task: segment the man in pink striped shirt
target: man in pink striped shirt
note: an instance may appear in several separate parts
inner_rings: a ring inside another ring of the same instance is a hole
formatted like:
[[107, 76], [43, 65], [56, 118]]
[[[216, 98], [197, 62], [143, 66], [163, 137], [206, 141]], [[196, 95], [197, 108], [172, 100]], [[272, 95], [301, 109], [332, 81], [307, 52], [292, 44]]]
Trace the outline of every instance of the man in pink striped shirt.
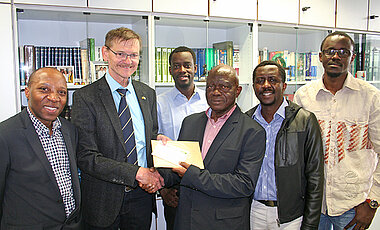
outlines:
[[172, 170], [178, 174], [163, 172], [166, 187], [176, 183], [180, 183], [180, 198], [174, 228], [183, 230], [192, 229], [249, 229], [250, 198], [253, 194], [265, 150], [265, 132], [257, 122], [241, 112], [240, 108], [236, 104], [236, 100], [242, 89], [239, 85], [235, 70], [231, 67], [226, 65], [218, 65], [211, 70], [207, 79], [206, 90], [206, 97], [210, 108], [204, 112], [194, 114], [184, 118], [178, 140], [198, 141], [201, 146], [205, 169], [201, 169], [193, 165], [182, 163], [183, 168], [176, 168]]

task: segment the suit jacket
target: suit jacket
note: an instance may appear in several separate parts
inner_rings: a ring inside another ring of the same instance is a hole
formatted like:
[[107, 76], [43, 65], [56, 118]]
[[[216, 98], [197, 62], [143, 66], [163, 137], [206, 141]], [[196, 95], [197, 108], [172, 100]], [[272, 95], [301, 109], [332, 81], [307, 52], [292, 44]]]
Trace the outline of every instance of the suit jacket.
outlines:
[[62, 124], [61, 129], [66, 146], [69, 159], [76, 209], [66, 218], [63, 200], [51, 166], [47, 158], [32, 122], [29, 117], [26, 108], [23, 111], [0, 124], [0, 202], [1, 230], [40, 230], [44, 229], [55, 230], [82, 229], [81, 223], [80, 202], [80, 189], [78, 173], [75, 154], [77, 141], [77, 135], [75, 127], [64, 119], [59, 118]]
[[[190, 229], [194, 230], [203, 229], [227, 229], [248, 230], [250, 226], [249, 220], [250, 210], [250, 198], [253, 194], [260, 170], [263, 157], [265, 150], [265, 131], [258, 123], [241, 112], [238, 106], [231, 115], [220, 130], [209, 149], [204, 160], [205, 169], [202, 170], [194, 166], [190, 166], [180, 182], [180, 198], [175, 221], [175, 229], [185, 230]], [[202, 145], [206, 125], [208, 118], [204, 112], [187, 116], [183, 121], [179, 137], [179, 140], [197, 141]], [[179, 177], [164, 170], [163, 174], [167, 185], [178, 182]]]
[[[78, 153], [77, 154], [79, 167], [82, 172], [81, 177], [81, 182], [83, 205], [83, 214], [86, 222], [93, 226], [106, 227], [112, 224], [119, 213], [123, 199], [125, 186], [135, 187], [138, 185], [135, 177], [139, 166], [133, 165], [126, 162], [126, 152], [122, 134], [121, 125], [110, 89], [105, 76], [97, 81], [75, 92], [73, 96], [72, 118], [72, 122], [77, 126], [79, 135]], [[151, 139], [156, 139], [158, 130], [157, 117], [156, 98], [155, 91], [143, 83], [136, 81], [132, 81], [144, 119], [145, 126], [146, 148], [146, 155], [148, 167], [153, 167], [153, 160], [151, 154]]]

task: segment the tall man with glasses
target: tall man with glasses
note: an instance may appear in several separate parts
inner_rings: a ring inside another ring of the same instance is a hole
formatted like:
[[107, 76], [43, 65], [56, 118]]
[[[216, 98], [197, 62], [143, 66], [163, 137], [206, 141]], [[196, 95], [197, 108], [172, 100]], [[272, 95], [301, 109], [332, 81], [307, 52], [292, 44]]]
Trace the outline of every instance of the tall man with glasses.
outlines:
[[324, 68], [324, 73], [321, 79], [311, 83], [299, 89], [295, 95], [295, 102], [316, 115], [320, 123], [324, 145], [325, 180], [324, 197], [319, 229], [328, 229], [332, 226], [336, 229], [367, 229], [370, 225], [380, 201], [380, 167], [377, 163], [380, 150], [380, 91], [365, 81], [354, 78], [348, 70], [355, 57], [353, 50], [354, 42], [350, 36], [342, 32], [335, 32], [328, 35], [322, 42], [319, 58]]
[[87, 229], [122, 229], [149, 230], [151, 224], [152, 212], [155, 208], [155, 197], [141, 189], [138, 185], [145, 185], [150, 192], [155, 192], [163, 186], [163, 179], [157, 172], [148, 168], [153, 166], [150, 143], [152, 139], [168, 140], [164, 135], [157, 135], [158, 128], [155, 91], [143, 83], [131, 79], [131, 75], [135, 72], [138, 66], [141, 46], [140, 36], [132, 30], [125, 28], [112, 29], [107, 33], [102, 51], [104, 60], [108, 62], [108, 70], [102, 78], [91, 84], [75, 92], [73, 97], [72, 120], [77, 127], [79, 132], [78, 157], [78, 165], [82, 171], [83, 213]]

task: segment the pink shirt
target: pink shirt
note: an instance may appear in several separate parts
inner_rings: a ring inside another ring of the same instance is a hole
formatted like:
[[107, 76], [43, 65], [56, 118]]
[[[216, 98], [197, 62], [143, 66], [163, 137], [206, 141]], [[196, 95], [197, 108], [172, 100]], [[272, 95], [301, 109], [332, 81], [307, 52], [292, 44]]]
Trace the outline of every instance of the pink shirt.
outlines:
[[216, 122], [211, 117], [211, 108], [207, 109], [206, 112], [208, 119], [205, 130], [204, 135], [202, 147], [202, 158], [204, 159], [213, 141], [217, 135], [224, 124], [231, 115], [237, 106], [235, 104], [228, 112], [219, 118], [218, 118]]

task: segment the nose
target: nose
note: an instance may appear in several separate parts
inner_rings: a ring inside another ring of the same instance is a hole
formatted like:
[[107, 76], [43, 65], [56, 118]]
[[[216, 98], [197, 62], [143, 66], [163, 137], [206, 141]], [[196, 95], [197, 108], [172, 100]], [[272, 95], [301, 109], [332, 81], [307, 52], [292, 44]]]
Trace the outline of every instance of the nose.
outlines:
[[264, 87], [271, 87], [271, 85], [268, 80], [269, 79], [265, 79], [263, 86]]
[[338, 51], [337, 53], [336, 51], [332, 57], [333, 59], [337, 59], [338, 57], [338, 59], [342, 58], [338, 55]]
[[60, 100], [61, 99], [59, 94], [54, 92], [53, 92], [48, 95], [48, 99], [53, 102], [56, 102]]

